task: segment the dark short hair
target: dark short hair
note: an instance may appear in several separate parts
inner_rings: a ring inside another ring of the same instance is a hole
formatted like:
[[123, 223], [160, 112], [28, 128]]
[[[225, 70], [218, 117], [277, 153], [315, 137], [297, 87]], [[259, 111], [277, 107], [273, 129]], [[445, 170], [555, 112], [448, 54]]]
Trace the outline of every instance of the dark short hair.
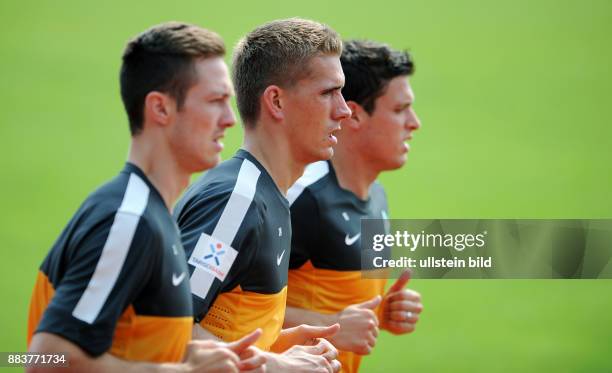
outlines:
[[237, 106], [245, 126], [254, 126], [259, 116], [260, 106], [260, 97], [267, 87], [271, 85], [277, 85], [281, 87], [289, 87], [298, 81], [308, 73], [307, 65], [310, 59], [318, 55], [340, 55], [342, 50], [342, 42], [338, 34], [328, 26], [314, 21], [296, 18], [273, 21], [258, 27], [243, 38], [235, 48], [233, 62], [233, 81], [236, 92]]
[[346, 101], [353, 101], [359, 104], [370, 114], [374, 111], [376, 99], [384, 94], [390, 80], [396, 77], [404, 75], [408, 76], [414, 74], [414, 65], [411, 55], [406, 51], [398, 51], [391, 49], [388, 45], [372, 41], [362, 40], [345, 40], [341, 58], [341, 62], [345, 78], [345, 85], [341, 91]]
[[197, 77], [195, 73], [194, 60], [202, 58], [222, 56], [226, 53], [223, 41], [219, 35], [211, 31], [203, 29], [197, 26], [178, 22], [168, 22], [153, 27], [145, 31], [128, 42], [123, 54], [120, 75], [121, 96], [128, 116], [131, 134], [136, 135], [143, 129], [144, 102], [147, 95], [153, 91], [168, 93], [175, 100], [180, 111], [187, 92], [196, 82]]

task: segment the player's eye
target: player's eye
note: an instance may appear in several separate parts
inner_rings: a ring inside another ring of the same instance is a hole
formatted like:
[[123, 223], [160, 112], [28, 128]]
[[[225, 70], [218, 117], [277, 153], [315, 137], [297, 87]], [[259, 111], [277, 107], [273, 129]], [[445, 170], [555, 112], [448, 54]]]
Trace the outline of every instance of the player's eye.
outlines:
[[322, 92], [322, 95], [327, 96], [331, 95], [337, 92], [339, 92], [341, 91], [341, 87], [333, 87], [335, 88], [328, 89]]
[[395, 111], [395, 113], [399, 114], [410, 109], [411, 105], [410, 104], [406, 104], [396, 108]]

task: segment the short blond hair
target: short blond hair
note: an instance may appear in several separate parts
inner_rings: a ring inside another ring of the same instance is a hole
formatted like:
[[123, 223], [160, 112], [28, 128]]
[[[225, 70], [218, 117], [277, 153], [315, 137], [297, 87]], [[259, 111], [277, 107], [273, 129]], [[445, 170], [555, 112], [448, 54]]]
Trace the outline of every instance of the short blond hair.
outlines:
[[318, 55], [340, 55], [342, 51], [342, 41], [339, 35], [330, 27], [315, 21], [297, 18], [289, 18], [270, 22], [258, 27], [243, 38], [236, 46], [233, 59], [233, 82], [236, 90], [237, 106], [245, 126], [254, 126], [259, 116], [260, 107], [259, 100], [261, 95], [268, 86], [277, 85], [281, 87], [290, 87], [308, 73], [307, 66], [310, 59]]

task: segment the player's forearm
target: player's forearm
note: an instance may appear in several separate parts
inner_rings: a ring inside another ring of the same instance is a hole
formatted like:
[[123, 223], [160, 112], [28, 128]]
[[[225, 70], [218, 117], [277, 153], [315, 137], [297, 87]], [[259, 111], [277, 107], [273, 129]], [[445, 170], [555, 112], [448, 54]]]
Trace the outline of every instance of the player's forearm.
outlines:
[[137, 373], [151, 372], [164, 373], [177, 373], [187, 371], [185, 364], [173, 363], [167, 363], [159, 364], [144, 362], [136, 362], [121, 360], [107, 353], [96, 359], [89, 359], [80, 362], [74, 371], [79, 372], [87, 371], [88, 372], [108, 372]]
[[[110, 373], [120, 371], [123, 373], [143, 373], [147, 372], [174, 373], [186, 372], [185, 367], [181, 364], [174, 364], [170, 363], [162, 364], [158, 364], [139, 362], [129, 362], [114, 358], [108, 354], [95, 359], [70, 359], [68, 367], [57, 367], [53, 369], [39, 366], [33, 366], [27, 367], [25, 371], [29, 373], [47, 372], [57, 371], [58, 373], [81, 372], [87, 371], [88, 372]], [[111, 359], [106, 358], [111, 357]]]
[[305, 324], [315, 326], [329, 326], [335, 324], [337, 321], [337, 314], [325, 314], [303, 309], [291, 307], [287, 307], [285, 313], [285, 320], [284, 318], [283, 328], [289, 328]]
[[49, 333], [37, 333], [34, 336], [30, 345], [29, 352], [45, 354], [57, 354], [61, 353], [66, 354], [67, 367], [58, 367], [54, 369], [50, 369], [42, 366], [31, 366], [26, 368], [26, 372], [30, 373], [42, 371], [46, 372], [57, 371], [62, 373], [73, 372], [100, 372], [100, 373], [121, 371], [122, 373], [141, 372], [162, 372], [166, 373], [183, 372], [185, 367], [180, 364], [156, 364], [140, 362], [132, 362], [119, 359], [107, 353], [95, 358], [88, 355], [79, 347], [71, 342], [57, 335]]
[[210, 340], [219, 341], [219, 338], [218, 338], [200, 325], [199, 323], [195, 323], [193, 326], [192, 333], [192, 339], [195, 340]]

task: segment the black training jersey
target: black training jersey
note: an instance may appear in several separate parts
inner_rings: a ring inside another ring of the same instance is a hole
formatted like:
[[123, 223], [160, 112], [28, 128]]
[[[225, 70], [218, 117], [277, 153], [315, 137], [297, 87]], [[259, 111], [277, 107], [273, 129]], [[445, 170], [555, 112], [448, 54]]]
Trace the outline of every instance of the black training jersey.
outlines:
[[192, 304], [189, 286], [186, 259], [180, 240], [178, 229], [160, 195], [141, 170], [128, 162], [119, 175], [90, 195], [81, 206], [54, 244], [40, 268], [30, 305], [28, 328], [28, 346], [34, 333], [45, 332], [56, 334], [76, 344], [92, 356], [98, 356], [106, 352], [127, 360], [154, 361], [180, 361], [191, 338], [192, 318]]
[[377, 181], [371, 185], [368, 200], [362, 200], [350, 191], [339, 186], [333, 167], [329, 161], [321, 161], [308, 165], [304, 174], [288, 191], [288, 199], [291, 204], [291, 213], [293, 230], [292, 249], [290, 263], [290, 269], [299, 268], [309, 260], [315, 268], [345, 271], [361, 270], [361, 218], [386, 219], [388, 209], [385, 191]]
[[[293, 235], [288, 284], [287, 305], [327, 314], [336, 313], [353, 304], [364, 302], [384, 292], [385, 279], [362, 279], [361, 218], [386, 219], [388, 210], [386, 195], [382, 186], [376, 182], [370, 187], [368, 200], [363, 200], [339, 185], [334, 169], [330, 161], [320, 161], [307, 166], [304, 175], [288, 190], [288, 199], [291, 204], [291, 214]], [[342, 364], [342, 372], [356, 372], [360, 362], [360, 356], [348, 352], [340, 351], [339, 359]]]
[[267, 350], [277, 338], [283, 324], [286, 300], [287, 275], [291, 241], [291, 231], [289, 205], [264, 167], [247, 151], [239, 150], [233, 158], [222, 163], [205, 174], [191, 186], [177, 205], [174, 213], [182, 233], [182, 241], [186, 251], [190, 268], [195, 320], [204, 328], [221, 339], [227, 341], [235, 340], [261, 327], [264, 333], [256, 345]]

